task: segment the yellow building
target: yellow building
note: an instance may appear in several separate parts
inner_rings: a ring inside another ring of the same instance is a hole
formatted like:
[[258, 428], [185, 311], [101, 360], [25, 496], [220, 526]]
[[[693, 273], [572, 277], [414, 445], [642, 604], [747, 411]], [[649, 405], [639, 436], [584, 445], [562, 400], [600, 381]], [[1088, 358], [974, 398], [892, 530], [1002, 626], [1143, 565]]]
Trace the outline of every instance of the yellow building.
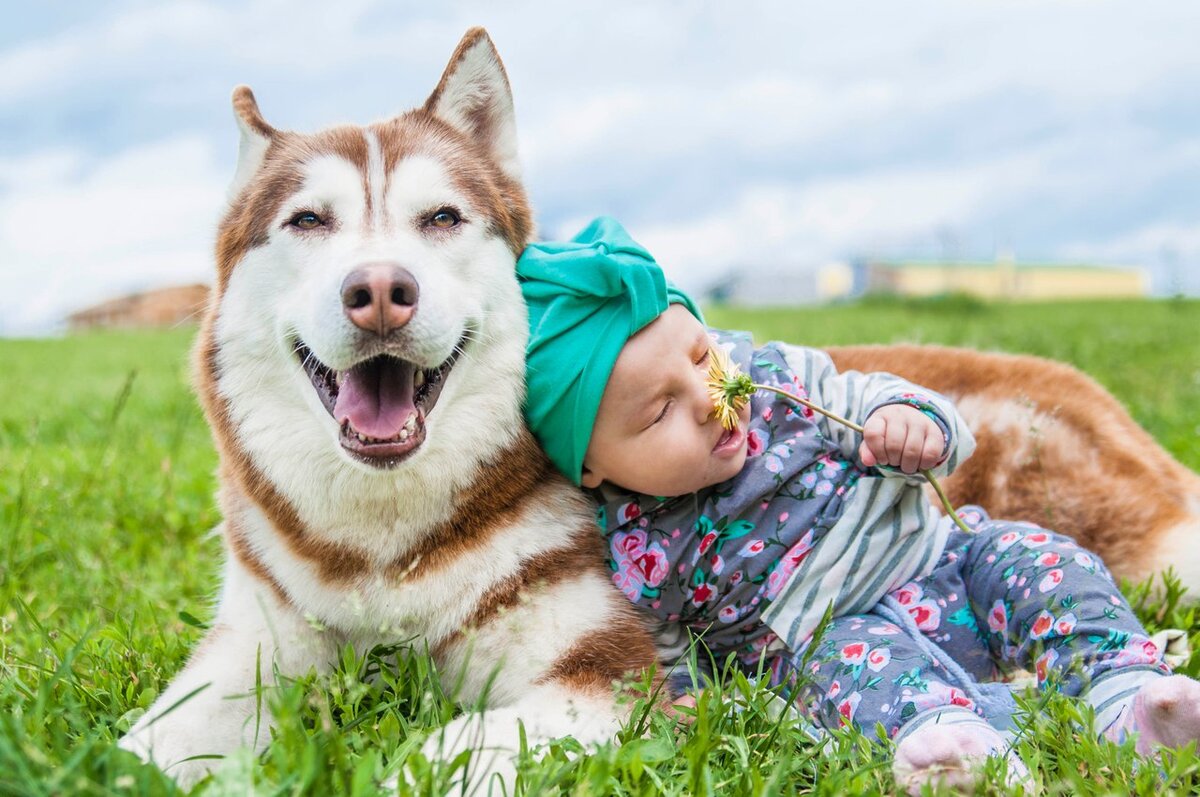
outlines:
[[897, 261], [867, 260], [858, 264], [855, 287], [866, 293], [920, 297], [962, 293], [990, 300], [1038, 300], [1088, 298], [1125, 298], [1146, 296], [1149, 291], [1149, 277], [1142, 269], [1134, 267], [1113, 267], [1079, 264], [1018, 263], [1009, 258], [995, 261]]

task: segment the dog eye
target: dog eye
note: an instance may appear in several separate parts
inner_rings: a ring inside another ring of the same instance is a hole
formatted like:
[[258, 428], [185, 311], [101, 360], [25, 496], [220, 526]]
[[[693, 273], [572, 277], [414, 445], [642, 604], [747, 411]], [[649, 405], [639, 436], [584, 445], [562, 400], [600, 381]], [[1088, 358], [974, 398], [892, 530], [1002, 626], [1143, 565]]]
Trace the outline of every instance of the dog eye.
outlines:
[[448, 229], [457, 226], [461, 221], [461, 217], [452, 208], [441, 208], [430, 217], [428, 223], [431, 226], [441, 229]]
[[304, 211], [294, 215], [289, 221], [288, 224], [299, 229], [306, 230], [310, 230], [325, 226], [325, 222], [320, 216], [313, 212], [309, 211]]

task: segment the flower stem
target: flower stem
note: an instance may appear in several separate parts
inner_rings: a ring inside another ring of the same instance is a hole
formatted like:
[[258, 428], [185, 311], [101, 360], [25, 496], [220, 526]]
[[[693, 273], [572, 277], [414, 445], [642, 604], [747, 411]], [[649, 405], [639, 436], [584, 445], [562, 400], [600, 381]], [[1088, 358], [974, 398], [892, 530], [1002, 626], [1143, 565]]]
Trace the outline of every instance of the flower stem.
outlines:
[[[862, 426], [838, 415], [805, 399], [778, 388], [754, 382], [753, 387], [757, 390], [763, 390], [775, 393], [788, 400], [803, 406], [827, 417], [860, 433], [864, 431]], [[974, 534], [973, 530], [959, 517], [938, 480], [929, 468], [921, 471], [937, 495], [944, 509], [960, 529], [969, 534]]]

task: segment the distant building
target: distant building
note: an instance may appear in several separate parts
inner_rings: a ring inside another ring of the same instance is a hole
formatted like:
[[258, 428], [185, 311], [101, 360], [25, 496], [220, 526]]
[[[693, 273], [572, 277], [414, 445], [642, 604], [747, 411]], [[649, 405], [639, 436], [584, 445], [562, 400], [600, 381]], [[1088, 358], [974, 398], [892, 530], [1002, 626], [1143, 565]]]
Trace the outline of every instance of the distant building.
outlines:
[[732, 270], [725, 276], [711, 285], [705, 293], [706, 300], [715, 303], [725, 303], [746, 306], [795, 305], [819, 303], [849, 297], [853, 286], [853, 272], [848, 264], [832, 263], [821, 266], [767, 267], [745, 267]]
[[73, 313], [67, 317], [68, 328], [72, 331], [100, 328], [162, 328], [197, 322], [208, 300], [210, 287], [201, 283], [183, 286], [174, 286], [126, 295]]
[[1017, 263], [1011, 258], [1001, 258], [994, 261], [861, 260], [854, 264], [854, 293], [859, 294], [888, 294], [916, 297], [963, 293], [991, 300], [1031, 300], [1144, 297], [1149, 293], [1149, 276], [1143, 269], [1132, 267], [1112, 267], [1081, 264]]

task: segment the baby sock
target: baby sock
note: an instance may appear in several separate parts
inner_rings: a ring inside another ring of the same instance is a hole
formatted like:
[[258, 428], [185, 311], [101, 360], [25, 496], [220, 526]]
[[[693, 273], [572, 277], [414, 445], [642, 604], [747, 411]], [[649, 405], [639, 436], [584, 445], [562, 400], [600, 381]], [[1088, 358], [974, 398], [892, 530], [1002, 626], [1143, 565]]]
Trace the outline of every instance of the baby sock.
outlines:
[[1016, 755], [1006, 750], [1008, 742], [1004, 736], [976, 714], [966, 709], [942, 709], [919, 716], [906, 725], [898, 738], [894, 755], [893, 770], [897, 786], [910, 795], [919, 795], [923, 786], [941, 784], [952, 789], [970, 789], [979, 782], [983, 761], [991, 755], [1004, 755], [1008, 760], [1008, 785], [1026, 782], [1029, 778], [1028, 770]]
[[[1100, 735], [1112, 741], [1122, 742], [1131, 734], [1137, 734], [1136, 749], [1139, 754], [1148, 755], [1160, 747], [1177, 747], [1200, 739], [1200, 683], [1186, 676], [1146, 673], [1136, 680], [1129, 678], [1120, 693], [1109, 698], [1105, 706], [1096, 705], [1097, 715], [1097, 727], [1104, 729]], [[1089, 702], [1100, 691], [1112, 693], [1109, 682], [1118, 679], [1115, 677], [1103, 680], [1088, 693]]]

